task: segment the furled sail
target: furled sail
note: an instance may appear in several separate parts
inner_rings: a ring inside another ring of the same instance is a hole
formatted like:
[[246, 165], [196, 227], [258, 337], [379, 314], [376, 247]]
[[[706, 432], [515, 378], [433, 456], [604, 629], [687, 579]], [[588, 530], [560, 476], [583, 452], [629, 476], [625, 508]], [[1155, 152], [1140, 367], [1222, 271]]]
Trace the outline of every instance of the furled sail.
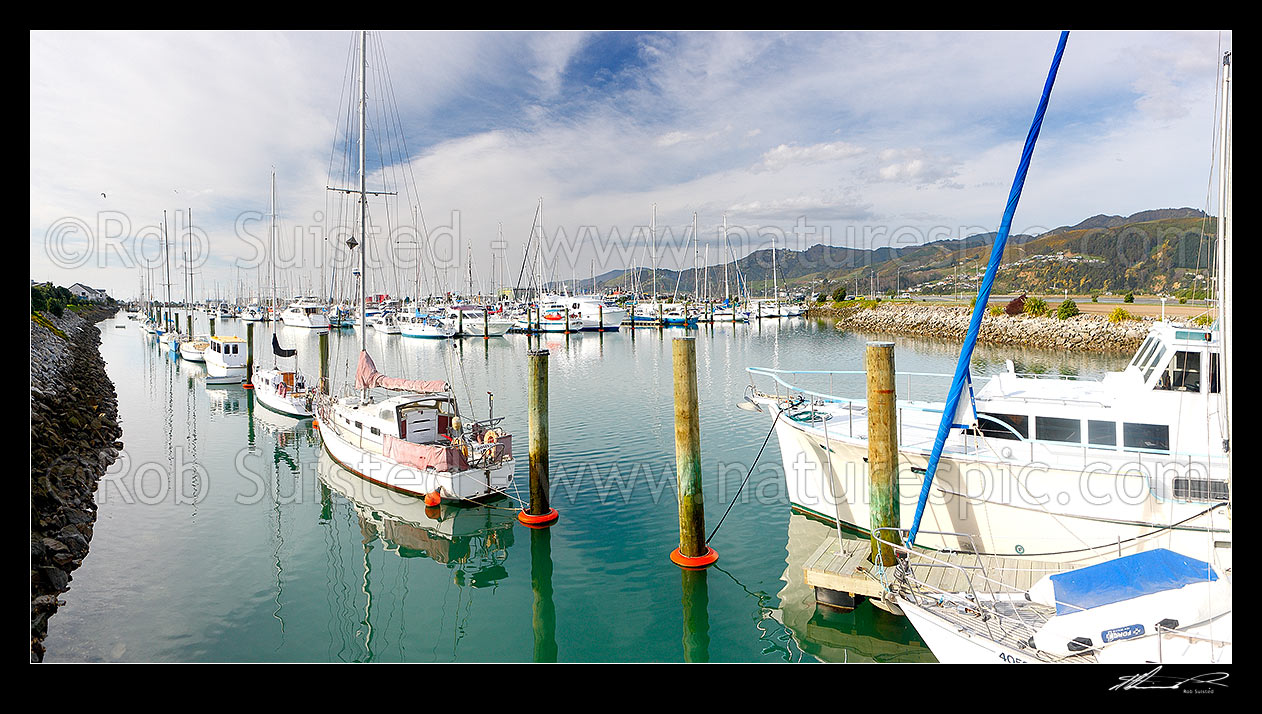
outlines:
[[445, 392], [450, 389], [444, 380], [418, 380], [390, 377], [377, 371], [374, 363], [367, 351], [361, 350], [356, 376], [356, 389], [362, 390], [374, 387], [418, 393], [425, 393]]
[[276, 334], [273, 334], [272, 347], [274, 355], [278, 357], [295, 357], [297, 350], [295, 349], [284, 349], [280, 347]]

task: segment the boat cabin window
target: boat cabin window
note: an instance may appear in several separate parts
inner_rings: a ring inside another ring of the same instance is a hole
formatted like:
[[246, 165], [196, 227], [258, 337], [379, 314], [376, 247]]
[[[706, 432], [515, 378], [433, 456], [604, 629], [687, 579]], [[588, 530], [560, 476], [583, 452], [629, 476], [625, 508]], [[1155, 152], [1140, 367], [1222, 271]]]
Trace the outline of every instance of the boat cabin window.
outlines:
[[1154, 389], [1159, 390], [1200, 392], [1201, 356], [1199, 351], [1178, 350], [1174, 353]]
[[1035, 423], [1036, 438], [1040, 440], [1061, 442], [1077, 444], [1081, 442], [1081, 421], [1077, 419], [1037, 416]]
[[1123, 423], [1123, 439], [1125, 448], [1136, 448], [1150, 450], [1169, 451], [1169, 426], [1167, 425]]
[[1024, 415], [998, 414], [979, 415], [978, 424], [978, 429], [985, 437], [1002, 439], [1017, 440], [1028, 438], [1028, 417]]
[[1211, 353], [1210, 360], [1209, 393], [1220, 393], [1219, 378], [1219, 353]]
[[1164, 345], [1158, 345], [1153, 357], [1146, 361], [1141, 368], [1144, 372], [1143, 377], [1145, 383], [1147, 383], [1157, 365], [1162, 363], [1161, 361], [1167, 351]]
[[1203, 501], [1226, 501], [1229, 497], [1229, 489], [1226, 481], [1201, 479], [1175, 478], [1173, 482], [1174, 497], [1177, 499]]
[[1132, 361], [1131, 366], [1139, 367], [1144, 363], [1152, 348], [1158, 341], [1156, 338], [1149, 336], [1140, 347]]
[[1116, 446], [1117, 442], [1117, 428], [1115, 422], [1109, 421], [1088, 420], [1088, 443], [1094, 446]]

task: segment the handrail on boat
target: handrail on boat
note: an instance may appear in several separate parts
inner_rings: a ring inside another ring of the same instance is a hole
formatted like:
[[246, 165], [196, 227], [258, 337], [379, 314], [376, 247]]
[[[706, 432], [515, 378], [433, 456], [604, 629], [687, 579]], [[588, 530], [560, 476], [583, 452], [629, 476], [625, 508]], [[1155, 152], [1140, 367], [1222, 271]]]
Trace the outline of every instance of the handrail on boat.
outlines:
[[[831, 376], [861, 376], [867, 373], [861, 370], [785, 370], [761, 367], [747, 367], [749, 374], [768, 377], [787, 390], [818, 398], [827, 401], [846, 403], [866, 402], [866, 400], [849, 398], [807, 389], [792, 384], [781, 377], [781, 375], [803, 375], [828, 376], [831, 381]], [[900, 376], [911, 377], [951, 378], [952, 375], [937, 373], [909, 372], [895, 372], [895, 379]], [[924, 409], [918, 406], [909, 408]]]

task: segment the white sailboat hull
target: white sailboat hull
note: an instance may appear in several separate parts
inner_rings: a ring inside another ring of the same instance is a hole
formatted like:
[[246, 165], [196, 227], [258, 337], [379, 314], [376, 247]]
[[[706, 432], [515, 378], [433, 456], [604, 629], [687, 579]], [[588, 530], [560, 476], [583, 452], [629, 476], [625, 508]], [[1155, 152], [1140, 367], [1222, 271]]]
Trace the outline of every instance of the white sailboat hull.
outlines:
[[314, 413], [314, 403], [306, 390], [281, 392], [279, 385], [284, 384], [282, 373], [272, 369], [256, 369], [251, 381], [256, 399], [265, 407], [276, 412], [299, 419], [311, 418]]
[[347, 470], [373, 483], [420, 497], [438, 490], [444, 498], [460, 500], [475, 500], [501, 496], [513, 481], [514, 459], [505, 459], [496, 468], [441, 472], [431, 469], [419, 469], [400, 464], [375, 451], [373, 442], [344, 425], [335, 425], [331, 419], [321, 419], [319, 424], [323, 444], [329, 455]]
[[1026, 653], [1005, 647], [993, 641], [964, 632], [948, 621], [935, 617], [919, 606], [903, 598], [898, 598], [897, 604], [940, 663], [957, 664], [1025, 664], [1044, 663]]
[[180, 343], [180, 355], [182, 359], [192, 362], [205, 362], [203, 350], [197, 349], [192, 342]]

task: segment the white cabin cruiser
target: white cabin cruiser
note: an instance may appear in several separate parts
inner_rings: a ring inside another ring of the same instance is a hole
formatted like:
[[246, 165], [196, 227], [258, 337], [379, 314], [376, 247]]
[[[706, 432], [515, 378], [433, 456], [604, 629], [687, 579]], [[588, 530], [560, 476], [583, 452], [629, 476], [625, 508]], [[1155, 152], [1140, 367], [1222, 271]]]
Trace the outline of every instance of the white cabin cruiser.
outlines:
[[368, 322], [375, 331], [382, 334], [401, 334], [401, 327], [398, 321], [396, 313], [392, 311], [384, 311], [376, 315], [368, 318]]
[[314, 298], [303, 298], [290, 304], [282, 314], [282, 320], [286, 326], [295, 327], [321, 329], [326, 329], [330, 327], [330, 321], [325, 312], [323, 305]]
[[241, 383], [246, 379], [247, 344], [244, 339], [234, 336], [215, 335], [209, 338], [209, 347], [203, 352], [207, 373], [206, 382], [213, 384], [224, 384]]
[[455, 336], [457, 328], [454, 324], [435, 315], [417, 312], [410, 315], [398, 315], [396, 321], [402, 335], [408, 337], [435, 339], [447, 339]]
[[[975, 547], [998, 556], [1082, 564], [1161, 546], [1226, 568], [1230, 567], [1227, 456], [1221, 447], [1206, 450], [1206, 444], [1222, 444], [1221, 419], [1224, 408], [1219, 373], [1221, 347], [1218, 330], [1155, 325], [1125, 370], [1094, 381], [1015, 373], [1011, 364], [976, 393], [972, 428], [952, 433], [946, 444], [924, 517], [926, 531], [966, 534], [971, 538], [925, 536], [915, 544], [942, 550]], [[774, 416], [790, 501], [795, 509], [866, 532], [870, 523], [868, 505], [866, 400], [829, 395], [821, 381], [862, 372], [803, 372], [750, 368], [751, 377], [765, 384], [748, 386], [745, 399]], [[942, 402], [898, 400], [901, 518], [909, 526], [943, 409]], [[804, 380], [821, 386], [811, 390], [794, 383]]]
[[624, 308], [607, 303], [601, 297], [593, 295], [573, 295], [569, 296], [545, 296], [545, 307], [550, 304], [567, 305], [573, 314], [576, 314], [583, 327], [571, 327], [572, 330], [579, 329], [585, 331], [617, 331], [628, 314]]
[[454, 335], [471, 337], [503, 336], [514, 326], [515, 321], [502, 318], [498, 315], [493, 316], [487, 313], [483, 307], [474, 305], [456, 305], [448, 307], [444, 321], [450, 327], [455, 329]]

